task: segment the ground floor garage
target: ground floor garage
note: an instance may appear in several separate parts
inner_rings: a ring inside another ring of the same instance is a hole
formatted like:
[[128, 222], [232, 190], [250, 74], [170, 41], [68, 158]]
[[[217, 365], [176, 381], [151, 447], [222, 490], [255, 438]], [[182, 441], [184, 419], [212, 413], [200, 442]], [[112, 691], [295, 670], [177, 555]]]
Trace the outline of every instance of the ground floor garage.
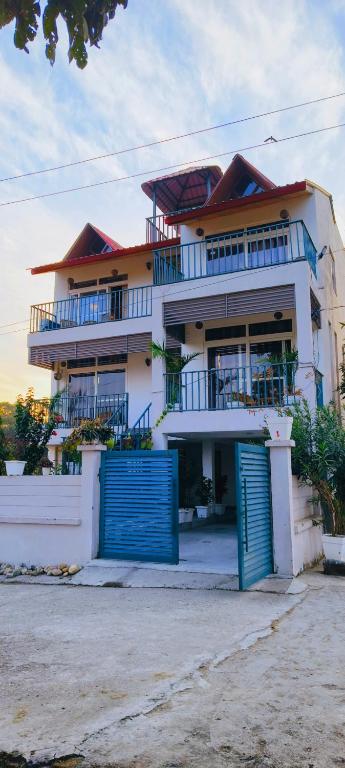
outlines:
[[[269, 454], [266, 446], [227, 441], [220, 446], [208, 440], [206, 464], [202, 447], [198, 442], [175, 441], [164, 451], [133, 451], [107, 452], [103, 454], [101, 469], [101, 491], [100, 558], [156, 564], [167, 569], [238, 576], [240, 589], [244, 589], [273, 572], [272, 523]], [[189, 517], [181, 522], [181, 512], [188, 513]]]

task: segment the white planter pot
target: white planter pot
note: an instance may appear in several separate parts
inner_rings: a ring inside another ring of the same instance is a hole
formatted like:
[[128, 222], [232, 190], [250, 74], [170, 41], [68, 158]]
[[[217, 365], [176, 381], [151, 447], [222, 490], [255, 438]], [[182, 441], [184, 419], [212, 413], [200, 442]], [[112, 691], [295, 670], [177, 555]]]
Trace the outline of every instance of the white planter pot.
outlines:
[[292, 427], [293, 421], [293, 417], [286, 416], [282, 417], [271, 417], [267, 418], [267, 426], [269, 430], [271, 439], [274, 440], [289, 440], [291, 436]]
[[179, 511], [179, 522], [180, 524], [185, 523], [185, 510], [184, 508], [180, 508]]
[[42, 476], [50, 476], [51, 472], [52, 472], [52, 468], [48, 467], [42, 467]]
[[326, 560], [341, 562], [345, 562], [345, 536], [333, 536], [329, 534], [322, 534], [322, 541], [324, 553]]
[[193, 519], [194, 509], [195, 508], [186, 508], [185, 511], [185, 522], [187, 523], [191, 523]]
[[196, 506], [197, 516], [199, 519], [206, 518], [209, 516], [209, 510], [208, 506]]
[[225, 509], [225, 505], [224, 505], [220, 503], [215, 503], [214, 506], [214, 511], [215, 515], [222, 516], [224, 515]]
[[26, 461], [13, 460], [7, 460], [9, 461], [5, 461], [6, 468], [6, 472], [8, 476], [19, 476], [23, 475], [24, 470], [26, 463]]

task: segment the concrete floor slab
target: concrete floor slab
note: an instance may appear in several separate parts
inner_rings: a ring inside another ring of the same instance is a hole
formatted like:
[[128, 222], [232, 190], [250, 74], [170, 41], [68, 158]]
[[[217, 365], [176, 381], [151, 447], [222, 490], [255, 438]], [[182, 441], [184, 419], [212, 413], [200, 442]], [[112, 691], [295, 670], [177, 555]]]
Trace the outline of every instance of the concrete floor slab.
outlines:
[[212, 525], [183, 531], [179, 533], [180, 553], [180, 562], [175, 565], [160, 563], [133, 561], [97, 559], [89, 563], [90, 566], [103, 567], [131, 567], [154, 570], [181, 572], [238, 575], [237, 534], [236, 527], [228, 525]]
[[[205, 676], [223, 662], [272, 632], [271, 627], [301, 599], [295, 596], [198, 590], [185, 591], [163, 590], [78, 588], [12, 584], [0, 584], [0, 626], [2, 695], [0, 699], [0, 750], [16, 750], [31, 758], [81, 752], [91, 763], [142, 766], [153, 765], [152, 760], [136, 763], [135, 755], [139, 754], [135, 734], [127, 728], [132, 724], [147, 731], [151, 717], [168, 711], [172, 701], [177, 695], [182, 706], [185, 695], [196, 687], [206, 695], [209, 685]], [[167, 735], [165, 729], [160, 735], [162, 750]], [[169, 764], [162, 758], [158, 766]], [[103, 749], [107, 750], [107, 758], [103, 760]], [[155, 745], [157, 757], [161, 750]]]

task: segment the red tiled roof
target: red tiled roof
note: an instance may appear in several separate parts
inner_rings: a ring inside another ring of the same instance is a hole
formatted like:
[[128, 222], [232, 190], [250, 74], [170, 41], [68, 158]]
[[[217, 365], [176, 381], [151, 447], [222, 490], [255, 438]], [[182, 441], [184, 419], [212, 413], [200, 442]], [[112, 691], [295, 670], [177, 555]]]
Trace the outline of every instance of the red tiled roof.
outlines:
[[72, 259], [64, 260], [31, 268], [31, 274], [35, 275], [45, 273], [59, 271], [62, 269], [68, 269], [94, 263], [102, 262], [116, 258], [120, 258], [131, 255], [152, 252], [155, 248], [164, 246], [168, 247], [180, 244], [180, 238], [173, 238], [162, 242], [146, 243], [125, 248], [121, 247], [106, 253], [96, 254]]
[[250, 195], [243, 197], [228, 200], [218, 203], [208, 203], [204, 206], [195, 210], [189, 211], [167, 216], [165, 220], [167, 224], [175, 224], [184, 222], [188, 220], [199, 219], [225, 211], [229, 211], [238, 208], [249, 206], [292, 194], [307, 191], [307, 181], [295, 182], [295, 183], [273, 188], [263, 192]]
[[214, 190], [222, 176], [222, 172], [219, 166], [213, 166], [208, 166], [194, 167], [178, 171], [171, 174], [144, 182], [141, 187], [147, 196], [152, 200], [155, 193], [157, 206], [163, 213], [189, 208], [196, 206], [203, 205], [207, 199], [208, 189], [208, 180], [212, 190]]

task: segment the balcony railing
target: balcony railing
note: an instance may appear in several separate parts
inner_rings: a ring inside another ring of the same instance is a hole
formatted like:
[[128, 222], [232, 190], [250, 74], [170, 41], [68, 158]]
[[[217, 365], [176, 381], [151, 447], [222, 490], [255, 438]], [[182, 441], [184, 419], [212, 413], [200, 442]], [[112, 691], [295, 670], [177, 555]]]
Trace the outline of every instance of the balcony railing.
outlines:
[[295, 386], [295, 376], [297, 363], [265, 363], [233, 368], [192, 371], [184, 371], [180, 373], [165, 373], [165, 394], [166, 404], [171, 411], [194, 411], [276, 407], [286, 406], [295, 402], [297, 394]]
[[128, 319], [144, 317], [152, 315], [152, 286], [147, 286], [135, 288], [116, 289], [109, 292], [77, 297], [72, 297], [57, 301], [31, 306], [30, 332], [47, 331]]
[[270, 267], [300, 260], [307, 260], [316, 275], [316, 249], [302, 220], [289, 223], [282, 222], [220, 235], [208, 237], [207, 239], [179, 246], [161, 247], [154, 252], [154, 284], [158, 285], [192, 279], [242, 271], [263, 267]]
[[166, 214], [160, 214], [153, 217], [148, 217], [146, 220], [146, 242], [148, 243], [161, 242], [173, 238], [178, 237], [179, 233], [179, 225], [168, 225], [165, 221]]
[[54, 404], [53, 409], [47, 400], [43, 401], [37, 401], [37, 407], [45, 407], [48, 418], [53, 413], [56, 418], [57, 427], [62, 428], [73, 428], [79, 426], [82, 421], [88, 419], [101, 418], [103, 422], [113, 428], [115, 432], [120, 432], [128, 428], [128, 393], [123, 394], [105, 395], [61, 395]]

